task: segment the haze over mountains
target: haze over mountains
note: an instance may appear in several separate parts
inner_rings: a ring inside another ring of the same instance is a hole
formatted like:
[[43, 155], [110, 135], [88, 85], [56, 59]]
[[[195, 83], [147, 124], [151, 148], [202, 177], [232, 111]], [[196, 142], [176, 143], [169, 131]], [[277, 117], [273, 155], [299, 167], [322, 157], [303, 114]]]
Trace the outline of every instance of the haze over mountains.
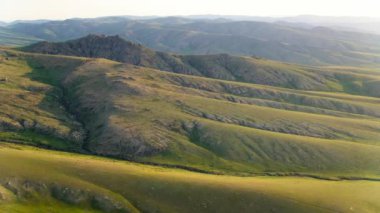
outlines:
[[204, 19], [222, 19], [238, 21], [252, 21], [267, 22], [285, 24], [292, 24], [299, 27], [309, 28], [321, 26], [346, 31], [354, 31], [367, 33], [371, 33], [380, 34], [380, 18], [368, 17], [336, 17], [326, 16], [306, 15], [302, 15], [290, 17], [269, 17], [247, 16], [235, 16], [213, 15], [201, 15], [199, 16], [188, 16], [189, 18]]
[[[82, 37], [92, 33], [111, 35], [118, 35], [125, 39], [144, 45], [155, 50], [183, 54], [214, 54], [225, 53], [233, 55], [249, 56], [253, 55], [270, 59], [302, 64], [317, 65], [335, 64], [340, 65], [374, 65], [379, 63], [380, 45], [380, 35], [356, 32], [340, 31], [335, 29], [305, 24], [310, 27], [290, 23], [245, 21], [238, 21], [227, 19], [200, 19], [176, 17], [170, 17], [150, 19], [133, 19], [126, 17], [105, 17], [92, 19], [71, 19], [63, 21], [20, 23], [15, 23], [7, 26], [7, 30], [18, 34], [31, 36], [31, 41], [36, 38], [51, 41], [62, 41]], [[7, 44], [7, 40], [1, 39], [2, 44]]]

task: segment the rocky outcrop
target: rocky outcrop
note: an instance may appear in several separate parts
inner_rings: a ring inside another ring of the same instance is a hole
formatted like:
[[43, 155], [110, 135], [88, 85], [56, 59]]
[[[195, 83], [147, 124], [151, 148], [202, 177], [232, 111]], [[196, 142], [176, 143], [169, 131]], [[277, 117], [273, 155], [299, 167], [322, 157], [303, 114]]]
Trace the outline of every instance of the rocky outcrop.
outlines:
[[85, 206], [89, 205], [90, 208], [104, 212], [130, 212], [131, 210], [129, 206], [125, 203], [126, 201], [119, 198], [117, 199], [109, 195], [93, 191], [89, 189], [75, 188], [71, 186], [54, 183], [46, 183], [20, 179], [12, 178], [0, 182], [0, 187], [8, 190], [2, 194], [0, 190], [0, 201], [2, 200], [6, 202], [12, 197], [16, 198], [20, 201], [27, 201], [42, 196], [45, 198], [50, 197], [64, 203], [74, 206]]
[[[251, 128], [264, 130], [269, 131], [295, 135], [299, 135], [319, 138], [334, 139], [339, 139], [343, 135], [347, 137], [357, 137], [357, 136], [349, 132], [321, 125], [321, 124], [310, 122], [304, 122], [302, 123], [285, 120], [277, 119], [270, 122], [255, 121], [246, 119], [244, 119], [216, 114], [204, 112], [198, 109], [193, 108], [183, 104], [182, 103], [181, 107], [183, 111], [192, 115], [203, 118], [224, 123], [238, 125]], [[193, 131], [199, 129], [200, 123], [192, 124], [184, 123], [183, 127], [188, 133]]]
[[96, 35], [90, 34], [88, 36], [78, 39], [60, 43], [40, 42], [24, 48], [25, 51], [49, 54], [69, 55], [92, 58], [104, 58], [117, 61], [142, 66], [158, 68], [167, 70], [171, 70], [171, 66], [176, 66], [175, 60], [169, 60], [174, 57], [169, 54], [156, 52], [142, 46], [122, 39], [118, 36], [112, 36]]

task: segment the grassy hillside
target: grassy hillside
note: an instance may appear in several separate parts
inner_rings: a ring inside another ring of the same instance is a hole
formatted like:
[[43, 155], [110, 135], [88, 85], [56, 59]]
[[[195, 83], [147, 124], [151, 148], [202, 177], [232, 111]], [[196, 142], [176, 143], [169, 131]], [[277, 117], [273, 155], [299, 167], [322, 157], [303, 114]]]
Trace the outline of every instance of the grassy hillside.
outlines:
[[32, 36], [14, 32], [4, 27], [1, 27], [0, 25], [0, 46], [23, 46], [31, 44], [37, 42], [42, 40]]
[[374, 68], [366, 70], [366, 68], [344, 67], [339, 68], [329, 67], [311, 67], [285, 63], [253, 57], [243, 57], [231, 56], [226, 54], [212, 55], [175, 55], [162, 52], [157, 52], [134, 43], [124, 40], [118, 36], [89, 35], [82, 38], [65, 42], [54, 43], [46, 42], [41, 42], [20, 49], [30, 52], [59, 55], [66, 55], [96, 58], [105, 58], [116, 61], [126, 63], [173, 72], [226, 80], [268, 85], [296, 89], [341, 92], [360, 95], [379, 97], [379, 83], [380, 79], [379, 70]]
[[[61, 42], [64, 48], [55, 48], [55, 44], [43, 43], [53, 50], [65, 50], [64, 54], [70, 53], [93, 58], [20, 52], [12, 49], [0, 48], [0, 212], [253, 212], [380, 212], [380, 107], [379, 69], [335, 66], [317, 67], [303, 66], [250, 57], [235, 57], [227, 55], [193, 56], [181, 56], [156, 52], [135, 44], [122, 41], [124, 46], [114, 45], [114, 37], [102, 45], [118, 47], [104, 52], [105, 47], [84, 40], [80, 41], [81, 50]], [[97, 57], [125, 60], [128, 64]], [[49, 151], [45, 149], [63, 150], [68, 152]]]
[[[33, 54], [4, 50], [3, 54], [8, 55], [8, 61], [4, 58], [1, 64], [1, 74], [8, 78], [0, 83], [1, 99], [6, 101], [1, 107], [1, 139], [6, 141], [32, 144], [44, 147], [109, 156], [117, 158], [168, 165], [202, 171], [234, 174], [253, 173], [280, 173], [354, 177], [378, 177], [380, 173], [380, 149], [379, 145], [380, 129], [379, 98], [346, 94], [342, 93], [301, 90], [212, 79], [166, 72], [106, 60]], [[377, 81], [377, 74], [366, 74], [362, 72], [360, 76], [364, 75], [371, 81]]]
[[49, 212], [53, 211], [64, 212], [180, 212], [283, 212], [376, 212], [380, 210], [380, 183], [375, 181], [331, 181], [297, 177], [238, 177], [200, 174], [176, 169], [170, 169], [136, 164], [94, 157], [62, 153], [0, 143], [0, 211], [7, 212]]
[[[61, 98], [62, 90], [58, 87], [54, 86], [43, 80], [39, 81], [34, 81], [35, 75], [39, 75], [47, 79], [50, 77], [45, 74], [43, 69], [37, 74], [33, 74], [33, 68], [29, 66], [26, 60], [20, 60], [19, 58], [5, 54], [2, 50], [0, 58], [0, 94], [2, 102], [0, 109], [0, 137], [4, 140], [39, 145], [44, 147], [71, 150], [75, 150], [80, 149], [83, 138], [84, 131], [82, 125], [70, 114], [66, 110]], [[77, 66], [82, 61], [79, 60], [71, 62], [73, 67]], [[53, 140], [45, 135], [54, 135], [55, 139]]]

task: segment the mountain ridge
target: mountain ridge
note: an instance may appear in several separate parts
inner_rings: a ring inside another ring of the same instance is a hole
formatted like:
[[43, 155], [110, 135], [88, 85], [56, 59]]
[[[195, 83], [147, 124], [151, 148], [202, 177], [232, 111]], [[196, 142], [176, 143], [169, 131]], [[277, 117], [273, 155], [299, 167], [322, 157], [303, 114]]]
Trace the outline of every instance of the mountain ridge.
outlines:
[[[119, 36], [110, 36], [90, 34], [88, 36], [77, 39], [64, 42], [53, 43], [49, 42], [41, 42], [22, 48], [20, 50], [31, 52], [50, 54], [70, 55], [74, 56], [98, 58], [105, 58], [120, 62], [172, 72], [206, 77], [219, 79], [236, 81], [305, 90], [348, 92], [347, 93], [373, 96], [377, 97], [375, 83], [372, 79], [378, 79], [374, 72], [365, 75], [350, 71], [343, 72], [338, 70], [284, 63], [256, 57], [246, 57], [232, 56], [227, 54], [207, 55], [180, 55], [155, 51], [138, 44], [125, 40]], [[362, 82], [360, 85], [356, 82]]]
[[333, 29], [328, 31], [317, 31], [310, 28], [299, 27], [288, 24], [246, 21], [227, 21], [223, 22], [215, 20], [196, 20], [172, 17], [152, 19], [135, 20], [122, 17], [106, 17], [91, 19], [73, 19], [36, 24], [21, 23], [9, 26], [9, 30], [50, 41], [63, 41], [82, 37], [90, 33], [112, 35], [118, 35], [123, 38], [139, 43], [155, 50], [180, 54], [190, 54], [190, 55], [227, 53], [233, 55], [247, 56], [254, 55], [275, 60], [312, 65], [325, 65], [329, 64], [342, 65], [375, 65], [379, 63], [379, 56], [380, 49], [379, 45], [380, 36], [362, 33], [338, 31]]

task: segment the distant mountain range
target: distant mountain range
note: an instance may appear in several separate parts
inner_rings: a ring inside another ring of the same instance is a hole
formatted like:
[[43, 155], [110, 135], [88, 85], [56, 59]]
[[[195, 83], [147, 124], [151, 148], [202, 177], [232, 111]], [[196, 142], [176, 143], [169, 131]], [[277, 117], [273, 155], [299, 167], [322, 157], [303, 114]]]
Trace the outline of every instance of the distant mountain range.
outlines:
[[[154, 47], [155, 44], [165, 44], [165, 46], [174, 47], [174, 51], [185, 53], [188, 49], [190, 54], [203, 54], [224, 52], [236, 55], [256, 55], [262, 57], [278, 60], [306, 64], [337, 64], [356, 63], [354, 64], [377, 62], [377, 57], [372, 58], [368, 58], [369, 55], [375, 56], [378, 52], [378, 42], [380, 37], [364, 34], [342, 32], [323, 27], [318, 27], [310, 29], [296, 28], [288, 26], [277, 24], [258, 22], [241, 21], [237, 22], [213, 23], [206, 22], [187, 24], [182, 26], [186, 33], [177, 29], [172, 31], [171, 37], [160, 37], [147, 45], [157, 49], [161, 47]], [[158, 34], [159, 30], [152, 29], [144, 31], [143, 35]], [[359, 53], [370, 53], [365, 56], [360, 55]], [[150, 41], [149, 38], [141, 43], [146, 43]], [[193, 33], [188, 35], [189, 31]], [[172, 48], [166, 51], [172, 51]]]
[[[14, 34], [30, 36], [30, 42], [35, 41], [35, 38], [50, 41], [60, 41], [78, 38], [92, 33], [110, 35], [118, 35], [123, 38], [159, 51], [171, 52], [179, 54], [217, 54], [224, 53], [242, 56], [253, 56], [288, 62], [312, 65], [375, 65], [380, 63], [380, 35], [355, 32], [342, 31], [343, 27], [321, 27], [317, 23], [321, 22], [333, 24], [335, 19], [312, 17], [298, 17], [283, 19], [259, 18], [261, 22], [253, 21], [256, 17], [250, 17], [249, 21], [244, 17], [204, 16], [182, 17], [164, 17], [160, 18], [148, 17], [137, 17], [120, 16], [116, 17], [105, 17], [90, 19], [70, 19], [62, 21], [17, 22], [7, 25], [6, 29]], [[15, 45], [11, 42], [0, 36], [0, 45]], [[361, 23], [357, 20], [356, 24]], [[302, 19], [306, 21], [301, 23]]]
[[[310, 15], [288, 16], [281, 17], [259, 16], [250, 16], [228, 15], [211, 15], [199, 15], [177, 16], [162, 17], [158, 16], [132, 16], [128, 15], [124, 16], [113, 16], [116, 17], [121, 17], [130, 19], [135, 20], [147, 20], [151, 19], [172, 18], [181, 18], [197, 20], [227, 21], [245, 21], [268, 22], [280, 22], [296, 23], [300, 26], [331, 26], [338, 27], [342, 27], [353, 30], [357, 30], [361, 32], [365, 32], [380, 33], [380, 28], [374, 28], [374, 26], [379, 26], [380, 22], [380, 18], [370, 17], [361, 17], [339, 16], [324, 16]], [[10, 22], [4, 22], [0, 21], [0, 24], [6, 25], [10, 25], [18, 23], [40, 23], [52, 21], [56, 20], [41, 19], [39, 20], [18, 20]]]
[[287, 17], [273, 17], [251, 16], [243, 16], [209, 15], [197, 15], [193, 16], [183, 16], [187, 18], [200, 19], [219, 19], [239, 21], [248, 21], [271, 22], [277, 22], [281, 23], [281, 22], [297, 24], [300, 26], [311, 27], [322, 26], [361, 32], [380, 33], [380, 28], [376, 27], [380, 25], [380, 18], [366, 17], [356, 17], [344, 16], [340, 17], [328, 16], [304, 15], [295, 16]]

